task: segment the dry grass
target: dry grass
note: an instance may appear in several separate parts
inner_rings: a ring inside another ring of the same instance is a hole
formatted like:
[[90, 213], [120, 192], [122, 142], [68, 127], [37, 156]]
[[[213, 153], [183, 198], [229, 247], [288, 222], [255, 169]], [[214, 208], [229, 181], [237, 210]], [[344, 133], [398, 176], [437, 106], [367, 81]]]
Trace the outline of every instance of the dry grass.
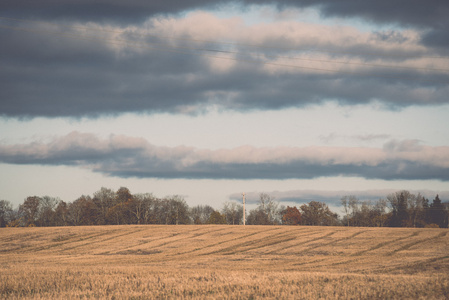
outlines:
[[286, 299], [303, 298], [406, 298], [445, 299], [449, 297], [449, 231], [444, 229], [419, 229], [259, 226], [111, 226], [44, 228], [6, 228], [0, 230], [0, 298], [46, 298], [82, 299], [87, 298], [147, 299], [152, 298], [206, 298], [215, 299], [282, 298]]

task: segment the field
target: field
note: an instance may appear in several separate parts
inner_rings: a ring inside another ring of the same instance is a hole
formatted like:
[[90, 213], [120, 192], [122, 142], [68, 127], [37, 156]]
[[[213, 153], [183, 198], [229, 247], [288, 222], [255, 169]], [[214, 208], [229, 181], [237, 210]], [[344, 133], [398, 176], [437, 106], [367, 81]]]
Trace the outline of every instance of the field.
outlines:
[[185, 298], [218, 299], [253, 299], [266, 298], [289, 299], [348, 298], [357, 299], [383, 298], [394, 299], [449, 299], [449, 229], [381, 228], [312, 227], [300, 226], [255, 226], [193, 225], [179, 226], [129, 225], [123, 226], [63, 227], [51, 228], [0, 228], [0, 298], [13, 299], [77, 299], [92, 298], [121, 299], [181, 299]]

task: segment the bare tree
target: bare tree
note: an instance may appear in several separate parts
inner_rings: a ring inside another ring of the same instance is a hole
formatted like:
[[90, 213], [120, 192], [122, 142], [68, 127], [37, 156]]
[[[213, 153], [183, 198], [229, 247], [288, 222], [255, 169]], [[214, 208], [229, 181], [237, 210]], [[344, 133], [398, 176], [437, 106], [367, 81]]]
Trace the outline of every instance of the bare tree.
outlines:
[[97, 223], [97, 224], [101, 225], [106, 224], [106, 222], [108, 211], [111, 208], [115, 205], [115, 200], [114, 200], [116, 196], [114, 191], [110, 189], [103, 187], [98, 191], [93, 194], [93, 201], [98, 208], [99, 212]]
[[56, 223], [56, 215], [55, 210], [58, 204], [61, 200], [58, 198], [56, 198], [48, 196], [45, 196], [40, 199], [39, 207], [38, 220], [39, 226], [54, 226]]
[[209, 221], [211, 214], [215, 211], [211, 206], [207, 205], [198, 205], [196, 206], [191, 208], [190, 211], [190, 216], [194, 224], [205, 224]]
[[143, 223], [148, 224], [154, 224], [158, 222], [158, 216], [157, 212], [160, 205], [161, 200], [156, 198], [151, 194], [144, 194], [142, 201], [143, 201]]
[[227, 201], [227, 203], [226, 201], [222, 210], [223, 215], [225, 215], [227, 223], [233, 225], [240, 224], [241, 221], [242, 223], [243, 217], [243, 206], [238, 204], [239, 203], [233, 202]]
[[387, 217], [387, 211], [386, 213], [387, 205], [387, 200], [382, 198], [380, 198], [376, 203], [374, 207], [375, 213], [376, 214], [374, 222], [376, 226], [381, 227], [385, 226], [386, 225]]
[[69, 212], [67, 203], [61, 200], [55, 209], [55, 218], [56, 226], [67, 226], [69, 223]]
[[24, 224], [26, 226], [36, 226], [37, 221], [39, 216], [39, 207], [41, 199], [41, 198], [36, 196], [32, 196], [26, 198], [23, 204], [19, 206], [19, 213], [22, 218], [23, 218]]
[[373, 205], [372, 205], [370, 200], [360, 201], [361, 204], [356, 216], [356, 218], [358, 226], [366, 226], [364, 227], [374, 226], [373, 221], [373, 215], [372, 217], [373, 211]]
[[358, 226], [359, 224], [358, 220], [359, 221], [356, 217], [359, 211], [359, 204], [360, 202], [358, 198], [354, 196], [349, 196], [349, 205], [351, 212], [351, 218], [353, 222], [353, 226]]
[[129, 203], [128, 207], [127, 207], [130, 214], [133, 218], [134, 223], [139, 224], [145, 223], [146, 217], [146, 213], [150, 211], [150, 206], [148, 202], [153, 200], [154, 198], [153, 194], [148, 193], [146, 194], [138, 194], [134, 195]]
[[9, 201], [5, 200], [0, 200], [0, 227], [4, 227], [8, 225], [12, 220], [13, 209], [12, 205]]
[[188, 206], [183, 197], [178, 195], [167, 197], [165, 198], [167, 206], [168, 211], [166, 217], [166, 224], [189, 224], [190, 222], [189, 214], [189, 210]]
[[278, 210], [279, 202], [274, 199], [276, 198], [266, 193], [260, 193], [259, 198], [259, 209], [263, 211], [267, 216], [270, 224], [280, 223], [278, 219]]
[[267, 213], [260, 208], [258, 208], [250, 211], [247, 218], [247, 224], [250, 225], [272, 225], [272, 224], [269, 219]]
[[343, 207], [345, 213], [346, 223], [347, 221], [347, 226], [350, 226], [350, 221], [352, 217], [353, 219], [354, 214], [354, 210], [353, 209], [356, 205], [358, 201], [356, 197], [353, 195], [346, 195], [348, 196], [343, 196], [340, 200], [341, 203]]

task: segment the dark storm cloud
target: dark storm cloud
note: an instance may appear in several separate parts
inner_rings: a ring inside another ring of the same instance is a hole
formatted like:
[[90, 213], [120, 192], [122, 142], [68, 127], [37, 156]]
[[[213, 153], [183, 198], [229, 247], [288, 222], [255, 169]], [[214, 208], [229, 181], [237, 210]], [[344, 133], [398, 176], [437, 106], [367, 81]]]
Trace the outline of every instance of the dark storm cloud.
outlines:
[[122, 19], [131, 22], [135, 22], [142, 18], [162, 13], [174, 13], [194, 9], [233, 3], [245, 5], [256, 4], [264, 4], [275, 5], [282, 8], [295, 7], [316, 7], [326, 16], [357, 17], [384, 23], [395, 23], [407, 25], [434, 28], [447, 23], [447, 16], [449, 12], [449, 3], [444, 0], [436, 0], [425, 2], [418, 0], [370, 0], [366, 1], [350, 0], [342, 0], [338, 1], [328, 0], [230, 0], [215, 1], [199, 0], [160, 0], [156, 1], [134, 0], [130, 1], [110, 0], [100, 0], [96, 1], [84, 0], [63, 0], [59, 1], [51, 0], [32, 1], [26, 0], [3, 0], [0, 5], [0, 10], [6, 15], [34, 16], [40, 18], [65, 18], [97, 20], [102, 19]]
[[26, 17], [31, 17], [41, 19], [59, 19], [89, 21], [99, 21], [120, 22], [133, 23], [140, 22], [152, 15], [160, 14], [175, 13], [199, 7], [209, 7], [223, 1], [190, 0], [164, 1], [157, 1], [135, 0], [130, 1], [112, 0], [98, 0], [94, 1], [88, 0], [63, 0], [59, 1], [51, 0], [34, 1], [24, 0], [6, 0], [1, 2], [0, 7], [3, 16]]
[[428, 2], [419, 0], [394, 0], [372, 1], [342, 0], [344, 1], [321, 0], [312, 2], [320, 3], [321, 7], [321, 11], [324, 15], [344, 17], [356, 17], [372, 21], [377, 23], [398, 24], [406, 27], [410, 26], [430, 30], [423, 38], [423, 43], [437, 47], [449, 45], [449, 37], [447, 33], [449, 26], [449, 21], [447, 17], [449, 14], [449, 2], [444, 0], [437, 0]]
[[100, 139], [93, 135], [73, 132], [68, 135], [57, 138], [49, 142], [36, 142], [28, 144], [8, 145], [0, 145], [0, 162], [12, 164], [64, 165], [84, 167], [103, 174], [125, 178], [133, 177], [142, 178], [231, 179], [306, 179], [333, 176], [352, 176], [383, 180], [402, 179], [427, 179], [449, 181], [449, 147], [429, 147], [420, 145], [413, 141], [395, 141], [388, 143], [384, 149], [339, 147], [317, 147], [295, 148], [287, 147], [257, 148], [248, 146], [231, 149], [209, 150], [190, 147], [160, 147], [152, 145], [143, 139], [124, 136], [112, 136], [108, 139]]
[[[153, 44], [130, 44], [119, 39], [111, 39], [100, 34], [96, 36], [88, 35], [86, 39], [76, 30], [66, 30], [75, 36], [66, 36], [67, 32], [56, 35], [46, 33], [48, 26], [40, 25], [34, 28], [37, 32], [20, 32], [0, 28], [0, 35], [4, 44], [0, 49], [0, 115], [19, 117], [45, 116], [50, 117], [66, 116], [70, 117], [94, 116], [127, 112], [148, 112], [197, 113], [213, 104], [228, 109], [239, 110], [288, 108], [320, 103], [329, 100], [336, 100], [343, 104], [360, 104], [379, 101], [393, 107], [400, 107], [412, 105], [429, 105], [447, 103], [447, 74], [440, 72], [426, 74], [419, 70], [397, 69], [377, 69], [342, 72], [328, 72], [308, 66], [308, 62], [295, 62], [299, 68], [282, 68], [274, 73], [269, 68], [276, 68], [276, 62], [271, 61], [265, 66], [257, 60], [236, 57], [237, 61], [222, 59], [223, 55], [201, 51], [177, 50], [164, 45], [152, 48]], [[233, 63], [229, 70], [221, 72], [214, 69], [212, 63]]]
[[274, 5], [280, 8], [299, 7], [297, 8], [312, 7], [320, 10], [321, 14], [328, 17], [354, 17], [381, 24], [397, 24], [407, 27], [419, 28], [428, 31], [422, 38], [423, 43], [432, 46], [444, 48], [449, 45], [449, 37], [447, 33], [449, 29], [449, 2], [445, 0], [424, 1], [420, 0], [371, 0], [367, 1], [349, 0], [336, 1], [332, 0], [248, 0], [236, 1], [176, 0], [152, 1], [136, 0], [132, 1], [106, 0], [91, 1], [87, 0], [64, 0], [60, 1], [46, 0], [40, 1], [18, 0], [5, 0], [0, 3], [1, 16], [6, 17], [73, 20], [102, 22], [138, 23], [151, 16], [162, 14], [171, 14], [199, 8], [217, 8], [221, 5], [232, 4], [248, 5], [255, 4], [265, 4]]
[[[211, 105], [233, 110], [274, 109], [305, 106], [335, 100], [344, 105], [364, 104], [376, 101], [394, 108], [416, 105], [431, 105], [447, 103], [449, 72], [401, 68], [383, 68], [354, 65], [329, 64], [324, 67], [313, 61], [277, 62], [283, 55], [299, 55], [288, 50], [271, 49], [267, 59], [260, 59], [268, 53], [263, 52], [252, 57], [249, 53], [256, 50], [235, 45], [240, 54], [231, 57], [237, 61], [209, 57], [230, 57], [224, 53], [198, 50], [203, 49], [229, 50], [222, 45], [198, 44], [193, 45], [181, 40], [163, 40], [126, 30], [120, 33], [77, 29], [72, 21], [135, 23], [160, 13], [173, 13], [210, 5], [210, 1], [57, 1], [19, 1], [0, 2], [0, 16], [49, 20], [57, 23], [26, 23], [3, 20], [1, 25], [13, 28], [0, 28], [0, 66], [0, 116], [21, 117], [76, 117], [137, 112], [201, 113]], [[377, 22], [393, 22], [426, 29], [435, 42], [439, 39], [437, 29], [446, 24], [440, 16], [447, 7], [446, 2], [433, 2], [421, 10], [417, 1], [390, 1], [381, 10], [382, 2], [348, 1], [239, 1], [247, 4], [260, 3], [275, 4], [281, 7], [299, 6], [316, 6], [326, 15], [357, 16]], [[435, 64], [431, 62], [414, 62], [412, 58], [427, 52], [418, 47], [409, 47], [410, 37], [394, 31], [373, 33], [370, 44], [341, 42], [351, 40], [351, 36], [342, 37], [341, 41], [318, 41], [325, 47], [334, 50], [330, 55], [344, 61], [351, 59], [373, 62], [383, 59], [367, 54], [375, 52], [385, 56], [381, 64], [409, 62], [411, 66]], [[313, 48], [319, 35], [308, 39], [279, 39], [283, 32], [260, 37], [261, 48], [272, 46]], [[217, 71], [213, 64], [235, 63], [224, 72]], [[190, 32], [180, 30], [181, 37], [189, 36]], [[221, 5], [231, 1], [215, 1], [213, 5]], [[393, 16], [400, 7], [405, 8]], [[152, 28], [157, 32], [161, 28]]]
[[428, 31], [423, 37], [423, 43], [431, 46], [442, 47], [449, 45], [449, 36], [447, 33], [449, 29], [449, 2], [445, 0], [424, 1], [420, 0], [370, 0], [366, 1], [350, 0], [295, 0], [261, 1], [251, 0], [243, 2], [256, 4], [261, 2], [269, 4], [277, 4], [282, 7], [314, 7], [320, 10], [322, 16], [339, 17], [354, 17], [380, 24], [397, 24], [406, 27], [420, 28]]

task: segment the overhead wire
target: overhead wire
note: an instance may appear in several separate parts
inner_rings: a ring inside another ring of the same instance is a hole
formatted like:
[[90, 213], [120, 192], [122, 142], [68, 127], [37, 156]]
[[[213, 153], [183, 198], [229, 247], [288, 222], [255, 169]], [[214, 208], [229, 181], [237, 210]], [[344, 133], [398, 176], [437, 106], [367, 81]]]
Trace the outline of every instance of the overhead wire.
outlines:
[[[197, 51], [232, 54], [235, 55], [242, 55], [242, 52], [235, 51], [189, 47], [173, 46], [165, 46], [163, 47], [151, 45], [142, 45], [142, 42], [134, 42], [127, 40], [112, 38], [108, 38], [93, 36], [88, 36], [76, 33], [58, 32], [39, 29], [31, 29], [14, 26], [6, 26], [0, 25], [0, 28], [9, 29], [33, 33], [43, 33], [85, 40], [94, 41], [101, 40], [109, 44], [125, 46], [137, 48], [141, 48], [165, 51], [176, 53], [200, 56], [218, 59], [261, 64], [270, 66], [300, 69], [315, 71], [347, 74], [352, 75], [368, 75], [360, 72], [349, 71], [338, 69], [330, 69], [307, 66], [301, 66], [275, 62], [252, 59], [247, 59], [231, 57], [218, 56], [195, 52], [185, 52], [185, 50]], [[342, 64], [348, 64], [385, 68], [406, 69], [428, 71], [432, 71], [449, 72], [449, 69], [441, 69], [421, 68], [402, 66], [395, 66], [372, 64], [352, 62], [330, 61], [326, 60], [305, 58], [278, 56], [270, 56], [276, 58], [320, 62]], [[400, 78], [399, 76], [384, 74], [381, 77], [396, 78]], [[263, 54], [264, 57], [270, 57], [269, 55]], [[436, 81], [434, 80], [423, 80], [426, 81]]]
[[[181, 40], [194, 42], [215, 44], [239, 46], [266, 49], [290, 51], [312, 52], [331, 53], [347, 55], [369, 56], [384, 57], [393, 57], [416, 58], [448, 59], [449, 59], [449, 56], [433, 56], [417, 54], [401, 54], [365, 52], [347, 51], [338, 51], [321, 48], [305, 48], [291, 47], [269, 46], [265, 45], [236, 42], [222, 41], [203, 39], [173, 36], [160, 35], [147, 33], [140, 33], [140, 35], [162, 39]], [[100, 28], [94, 28], [85, 26], [67, 25], [43, 21], [30, 20], [24, 19], [5, 17], [0, 16], [0, 20], [5, 20], [19, 22], [31, 23], [47, 25], [55, 25], [55, 26], [88, 31], [94, 31], [114, 33], [121, 34], [129, 32], [124, 30], [116, 30]]]
[[[134, 47], [139, 48], [159, 50], [167, 51], [182, 54], [194, 55], [199, 56], [228, 60], [245, 62], [256, 63], [263, 63], [264, 65], [268, 65], [285, 67], [305, 69], [317, 71], [334, 72], [338, 70], [325, 69], [309, 67], [297, 66], [291, 65], [257, 61], [253, 60], [248, 60], [230, 57], [215, 56], [202, 53], [194, 53], [180, 51], [175, 49], [194, 50], [213, 52], [217, 52], [220, 50], [206, 49], [193, 48], [181, 47], [166, 47], [146, 46], [135, 43], [129, 44], [129, 41], [114, 39], [99, 38], [103, 41], [109, 44], [122, 45]], [[36, 33], [46, 33], [66, 37], [92, 41], [98, 41], [99, 37], [91, 37], [80, 35], [80, 34], [52, 32], [39, 30], [30, 29], [5, 26], [0, 25], [0, 28], [17, 30], [25, 32]], [[126, 41], [126, 44], [122, 43]]]

